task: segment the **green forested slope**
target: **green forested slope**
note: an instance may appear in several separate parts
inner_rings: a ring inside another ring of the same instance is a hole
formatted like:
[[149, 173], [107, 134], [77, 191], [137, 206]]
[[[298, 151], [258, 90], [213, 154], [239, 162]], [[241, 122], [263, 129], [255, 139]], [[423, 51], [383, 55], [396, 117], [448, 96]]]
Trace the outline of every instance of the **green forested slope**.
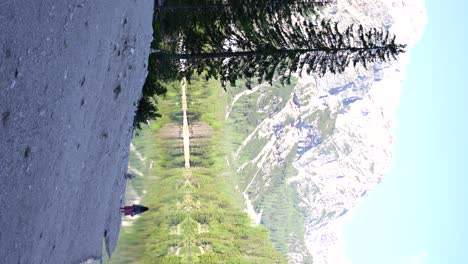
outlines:
[[[304, 254], [303, 263], [313, 264], [312, 256], [308, 255], [304, 239], [305, 232], [304, 221], [305, 210], [300, 207], [301, 201], [293, 183], [288, 183], [288, 178], [298, 174], [292, 163], [296, 160], [297, 145], [293, 147], [287, 156], [276, 164], [270, 172], [259, 171], [258, 162], [250, 162], [256, 159], [263, 149], [271, 139], [270, 137], [261, 137], [257, 130], [265, 120], [273, 118], [282, 111], [293, 96], [293, 91], [297, 80], [293, 80], [291, 84], [282, 86], [279, 82], [275, 82], [271, 85], [258, 85], [253, 88], [253, 92], [247, 92], [243, 86], [229, 88], [227, 92], [228, 101], [236, 101], [234, 105], [229, 106], [229, 116], [226, 121], [226, 125], [230, 130], [230, 136], [236, 155], [231, 155], [229, 161], [232, 167], [236, 168], [233, 172], [233, 177], [240, 191], [245, 192], [251, 199], [256, 212], [261, 212], [261, 224], [270, 230], [271, 241], [275, 244], [275, 249], [285, 256], [289, 253], [296, 252]], [[286, 118], [282, 125], [290, 126], [298, 120]], [[241, 144], [249, 137], [247, 145], [240, 148]], [[255, 184], [249, 186], [256, 174]], [[325, 125], [320, 125], [324, 130], [329, 128]]]
[[188, 86], [188, 118], [191, 125], [191, 170], [183, 168], [184, 162], [182, 140], [180, 133], [181, 118], [180, 95], [180, 83], [168, 84], [169, 90], [165, 99], [160, 99], [159, 106], [162, 118], [153, 121], [136, 136], [133, 143], [144, 158], [143, 162], [132, 155], [130, 166], [145, 174], [129, 181], [143, 197], [142, 203], [151, 209], [135, 221], [133, 225], [123, 228], [117, 250], [110, 263], [286, 263], [285, 258], [275, 249], [270, 241], [268, 230], [261, 226], [255, 226], [243, 211], [243, 202], [240, 196], [234, 189], [236, 181], [226, 163], [225, 155], [234, 151], [229, 139], [230, 132], [224, 121], [227, 95], [219, 86], [217, 81], [207, 82], [194, 78]]

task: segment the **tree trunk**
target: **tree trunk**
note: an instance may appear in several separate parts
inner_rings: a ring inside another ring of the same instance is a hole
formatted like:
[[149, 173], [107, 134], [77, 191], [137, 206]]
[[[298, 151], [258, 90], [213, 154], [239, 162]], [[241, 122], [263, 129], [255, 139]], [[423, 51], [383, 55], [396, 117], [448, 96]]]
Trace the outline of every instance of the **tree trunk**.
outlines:
[[292, 50], [284, 49], [269, 50], [249, 51], [227, 52], [199, 53], [191, 54], [172, 54], [157, 52], [151, 53], [157, 55], [160, 57], [173, 60], [178, 60], [183, 59], [188, 60], [205, 59], [228, 58], [241, 57], [254, 56], [284, 54], [302, 54], [310, 52], [324, 52], [333, 53], [341, 51], [348, 51], [353, 52], [369, 50], [378, 50], [387, 49], [391, 46], [376, 46], [378, 47], [364, 48], [365, 47], [358, 48], [354, 47], [344, 48], [333, 48], [335, 49], [327, 48], [299, 49], [290, 49]]
[[184, 5], [164, 6], [155, 6], [155, 10], [158, 11], [162, 12], [167, 11], [189, 10], [197, 10], [216, 9], [221, 9], [228, 8], [232, 5], [226, 4], [210, 4], [208, 5]]

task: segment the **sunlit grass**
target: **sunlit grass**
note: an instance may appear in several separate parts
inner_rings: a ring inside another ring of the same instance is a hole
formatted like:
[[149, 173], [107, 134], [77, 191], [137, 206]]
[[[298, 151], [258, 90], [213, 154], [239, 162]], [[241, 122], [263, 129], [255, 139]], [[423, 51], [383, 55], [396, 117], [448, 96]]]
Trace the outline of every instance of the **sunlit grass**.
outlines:
[[[254, 226], [247, 214], [243, 212], [243, 202], [239, 192], [235, 191], [232, 168], [227, 167], [225, 157], [233, 153], [233, 144], [226, 144], [231, 132], [224, 118], [228, 94], [222, 90], [217, 81], [205, 81], [194, 79], [189, 86], [188, 93], [189, 108], [192, 113], [191, 122], [203, 122], [212, 128], [211, 135], [199, 142], [193, 139], [194, 152], [191, 157], [191, 183], [187, 185], [183, 167], [183, 158], [181, 144], [182, 140], [161, 138], [158, 133], [168, 123], [181, 123], [180, 117], [179, 90], [174, 84], [173, 89], [168, 91], [165, 99], [158, 102], [163, 117], [147, 125], [132, 142], [145, 158], [144, 163], [132, 156], [129, 164], [142, 172], [146, 175], [131, 181], [141, 193], [146, 190], [142, 203], [151, 208], [131, 226], [122, 230], [117, 251], [110, 263], [285, 263], [285, 259], [274, 248], [269, 238], [269, 232], [263, 226]], [[188, 192], [190, 195], [191, 203], [184, 202]], [[190, 211], [183, 207], [188, 205], [192, 206]], [[152, 162], [152, 168], [147, 167]]]

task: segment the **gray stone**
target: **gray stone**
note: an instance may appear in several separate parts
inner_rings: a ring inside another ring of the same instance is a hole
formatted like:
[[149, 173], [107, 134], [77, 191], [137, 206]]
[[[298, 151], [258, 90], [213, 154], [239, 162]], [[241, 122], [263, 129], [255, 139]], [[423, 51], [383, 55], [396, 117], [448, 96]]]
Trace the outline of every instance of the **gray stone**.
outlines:
[[[147, 72], [146, 66], [152, 37], [152, 25], [153, 0], [104, 0], [100, 1], [72, 0], [57, 1], [51, 0], [33, 1], [20, 0], [16, 1], [3, 1], [0, 6], [0, 203], [2, 207], [0, 214], [0, 263], [79, 263], [90, 259], [101, 260], [104, 233], [107, 253], [111, 255], [116, 246], [120, 225], [119, 209], [124, 188], [134, 113]], [[119, 86], [120, 90], [117, 98], [113, 89]]]

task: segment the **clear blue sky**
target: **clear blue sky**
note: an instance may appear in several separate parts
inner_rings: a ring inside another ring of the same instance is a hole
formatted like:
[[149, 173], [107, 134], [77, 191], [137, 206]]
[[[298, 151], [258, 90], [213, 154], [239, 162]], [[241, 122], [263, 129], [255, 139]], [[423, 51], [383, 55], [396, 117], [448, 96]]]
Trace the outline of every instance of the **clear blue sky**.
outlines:
[[428, 22], [422, 39], [410, 53], [411, 59], [403, 89], [400, 106], [397, 113], [398, 126], [394, 133], [396, 139], [393, 164], [389, 175], [383, 181], [356, 210], [351, 220], [344, 225], [343, 236], [346, 244], [345, 255], [355, 264], [468, 264], [468, 258], [468, 80], [468, 0], [441, 1], [437, 0], [426, 0]]

